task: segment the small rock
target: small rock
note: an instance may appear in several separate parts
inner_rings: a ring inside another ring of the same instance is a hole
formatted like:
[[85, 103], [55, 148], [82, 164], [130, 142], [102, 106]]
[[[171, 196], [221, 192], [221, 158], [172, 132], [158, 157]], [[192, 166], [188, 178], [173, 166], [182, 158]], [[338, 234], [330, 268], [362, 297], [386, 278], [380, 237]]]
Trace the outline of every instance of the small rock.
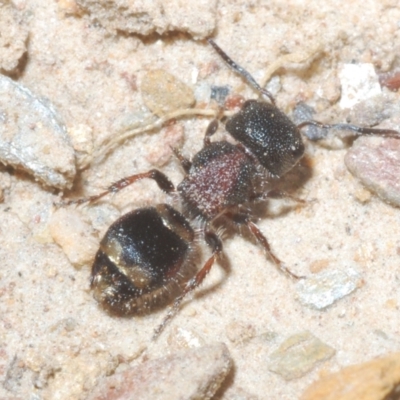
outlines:
[[[77, 355], [71, 352], [69, 356], [54, 357], [53, 363], [57, 362], [57, 368], [52, 375], [48, 376], [46, 382], [46, 376], [43, 376], [42, 380], [46, 387], [41, 394], [41, 399], [59, 399], [57, 400], [83, 399], [88, 388], [94, 387], [97, 382], [97, 378], [103, 374], [108, 375], [114, 373], [119, 364], [118, 358], [105, 351], [98, 349], [95, 359], [93, 355], [84, 351], [80, 351]], [[45, 373], [48, 367], [44, 365]]]
[[396, 206], [400, 206], [400, 140], [392, 138], [368, 137], [361, 137], [356, 140], [351, 148], [347, 153], [345, 157], [345, 163], [350, 172], [364, 184], [367, 188], [375, 193], [385, 201]]
[[255, 327], [248, 323], [239, 322], [235, 320], [228, 324], [226, 328], [226, 333], [228, 338], [231, 342], [241, 344], [256, 336], [256, 332]]
[[152, 360], [104, 379], [100, 381], [87, 400], [126, 400], [130, 399], [141, 400], [153, 400], [200, 399], [204, 400], [212, 398], [231, 369], [232, 361], [227, 348], [223, 343], [212, 345], [184, 351], [160, 359]]
[[400, 353], [395, 353], [382, 358], [376, 359], [368, 362], [347, 367], [338, 372], [323, 377], [309, 386], [302, 396], [301, 400], [380, 400], [398, 399], [399, 395], [398, 388], [400, 384]]
[[321, 310], [329, 306], [338, 300], [351, 293], [361, 285], [361, 276], [353, 269], [351, 268], [345, 271], [332, 269], [325, 270], [306, 279], [299, 281], [296, 286], [297, 296], [299, 301], [306, 306]]
[[77, 268], [90, 264], [93, 260], [99, 244], [93, 235], [90, 234], [92, 230], [91, 226], [88, 222], [84, 221], [82, 216], [78, 210], [61, 208], [53, 213], [49, 226], [51, 235], [53, 239], [63, 250], [70, 262]]
[[130, 34], [138, 34], [145, 36], [155, 33], [162, 34], [169, 32], [182, 32], [187, 33], [198, 39], [202, 39], [211, 35], [214, 30], [216, 25], [217, 9], [217, 0], [199, 0], [195, 2], [183, 2], [180, 0], [154, 0], [150, 1], [140, 0], [122, 0], [118, 1], [100, 0], [76, 0], [77, 4], [85, 10], [95, 23], [100, 23], [108, 30], [114, 33], [120, 31]]
[[314, 274], [318, 273], [326, 269], [330, 264], [330, 260], [328, 259], [317, 259], [312, 262], [311, 263], [309, 267], [310, 272]]
[[58, 8], [63, 15], [66, 16], [80, 16], [83, 14], [82, 10], [78, 5], [75, 0], [58, 0], [57, 4]]
[[225, 101], [231, 90], [231, 87], [227, 85], [223, 86], [218, 86], [212, 85], [211, 88], [211, 92], [210, 97], [211, 99], [216, 101], [221, 107], [224, 107], [225, 103]]
[[242, 107], [245, 101], [244, 97], [240, 95], [235, 93], [230, 93], [225, 100], [224, 108], [227, 110], [232, 111], [238, 112]]
[[167, 339], [168, 347], [170, 352], [174, 352], [184, 350], [182, 349], [197, 348], [202, 347], [206, 345], [205, 341], [194, 331], [175, 326], [173, 328], [169, 329]]
[[358, 183], [353, 192], [355, 198], [361, 203], [366, 203], [370, 201], [372, 197], [372, 193], [359, 183]]
[[150, 70], [144, 76], [141, 85], [141, 92], [144, 103], [154, 114], [161, 116], [172, 111], [191, 107], [195, 102], [195, 98], [192, 89], [175, 77], [164, 70]]
[[272, 372], [279, 374], [286, 380], [296, 379], [304, 375], [315, 367], [317, 363], [327, 360], [333, 356], [336, 351], [331, 347], [321, 341], [309, 332], [302, 332], [292, 336], [285, 340], [275, 352], [271, 354], [268, 369]]
[[[312, 120], [314, 119], [315, 111], [313, 108], [303, 102], [298, 103], [293, 111], [293, 115], [292, 115], [294, 123], [298, 125], [303, 122]], [[307, 138], [313, 141], [317, 141], [324, 138], [328, 135], [329, 131], [326, 129], [311, 125], [303, 128], [302, 131]]]
[[393, 70], [388, 72], [379, 74], [379, 81], [381, 85], [381, 86], [386, 87], [390, 90], [396, 92], [397, 92], [400, 87], [400, 69], [397, 68]]
[[381, 90], [377, 74], [375, 72], [373, 64], [365, 63], [358, 64], [344, 64], [339, 73], [339, 77], [341, 84], [342, 93], [340, 103], [340, 107], [343, 109], [348, 108], [352, 108], [355, 104], [368, 98], [370, 98], [380, 94]]
[[0, 75], [0, 162], [4, 164], [19, 168], [31, 174], [49, 186], [63, 189], [71, 187], [76, 172], [74, 151], [67, 135], [66, 130], [53, 107], [38, 98], [26, 88], [5, 76]]
[[71, 139], [72, 145], [75, 151], [76, 158], [76, 162], [78, 169], [83, 169], [89, 165], [92, 160], [92, 155], [94, 147], [93, 140], [93, 133], [91, 127], [85, 124], [78, 124], [80, 125], [73, 126], [68, 129], [69, 136]]

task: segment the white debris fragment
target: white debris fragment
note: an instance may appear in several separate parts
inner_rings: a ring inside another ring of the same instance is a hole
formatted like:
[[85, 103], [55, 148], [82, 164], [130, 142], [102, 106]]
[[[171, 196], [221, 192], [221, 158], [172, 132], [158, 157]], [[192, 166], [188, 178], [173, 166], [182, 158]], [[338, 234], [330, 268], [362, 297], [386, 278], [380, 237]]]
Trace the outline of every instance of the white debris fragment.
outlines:
[[326, 270], [298, 282], [296, 288], [298, 299], [301, 303], [307, 306], [321, 310], [329, 306], [338, 300], [351, 293], [361, 285], [361, 275], [355, 270], [351, 268], [347, 270]]
[[372, 64], [368, 63], [362, 63], [358, 64], [344, 64], [339, 73], [339, 77], [341, 84], [342, 96], [341, 94], [340, 106], [342, 109], [351, 108], [356, 104], [362, 101], [375, 96], [381, 94], [381, 89], [377, 75]]
[[71, 187], [76, 172], [74, 152], [65, 128], [53, 107], [49, 104], [45, 103], [23, 86], [5, 76], [0, 75], [0, 162], [24, 170], [49, 186], [62, 189]]

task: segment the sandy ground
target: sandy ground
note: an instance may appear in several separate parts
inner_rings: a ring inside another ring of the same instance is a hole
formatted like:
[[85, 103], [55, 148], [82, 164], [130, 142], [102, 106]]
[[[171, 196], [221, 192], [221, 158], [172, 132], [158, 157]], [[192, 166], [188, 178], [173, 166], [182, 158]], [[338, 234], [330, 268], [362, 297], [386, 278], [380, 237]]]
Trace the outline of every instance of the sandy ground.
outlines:
[[[274, 252], [297, 274], [308, 275], [319, 270], [355, 268], [362, 277], [362, 283], [356, 291], [323, 311], [313, 310], [299, 303], [293, 282], [278, 272], [259, 247], [239, 235], [227, 235], [224, 245], [225, 258], [213, 268], [205, 283], [184, 306], [155, 344], [150, 342], [152, 332], [165, 315], [165, 310], [141, 318], [123, 319], [109, 317], [96, 303], [89, 289], [90, 266], [97, 244], [108, 225], [125, 211], [166, 200], [153, 183], [141, 182], [96, 206], [66, 209], [68, 221], [76, 221], [76, 228], [64, 227], [72, 243], [84, 246], [75, 268], [63, 251], [53, 240], [51, 229], [54, 202], [59, 201], [59, 191], [34, 181], [29, 174], [3, 167], [0, 171], [3, 194], [0, 242], [0, 322], [0, 399], [84, 399], [100, 377], [141, 362], [140, 353], [147, 348], [147, 358], [161, 357], [197, 343], [226, 342], [233, 358], [235, 369], [217, 396], [222, 399], [296, 399], [319, 374], [399, 350], [399, 233], [400, 211], [364, 190], [346, 168], [343, 161], [346, 150], [330, 150], [310, 144], [306, 157], [287, 178], [286, 190], [308, 201], [303, 207], [275, 202], [269, 211], [260, 215], [258, 225], [268, 238]], [[106, 138], [116, 135], [125, 122], [147, 112], [141, 97], [141, 79], [149, 68], [161, 68], [171, 73], [199, 92], [203, 85], [230, 85], [235, 93], [254, 98], [258, 96], [224, 65], [206, 42], [193, 39], [189, 32], [147, 36], [111, 31], [85, 13], [79, 14], [71, 1], [16, 0], [14, 4], [29, 34], [26, 57], [13, 76], [37, 95], [48, 99], [56, 108], [69, 132], [80, 131], [92, 133], [94, 148]], [[378, 72], [384, 72], [398, 65], [400, 10], [396, 1], [330, 2], [307, 1], [269, 2], [220, 0], [216, 8], [213, 39], [261, 82], [268, 66], [285, 54], [312, 54], [306, 62], [289, 64], [277, 71], [274, 79], [278, 106], [289, 114], [300, 99], [315, 108], [318, 116], [343, 117], [339, 107], [340, 91], [338, 72], [342, 63], [372, 63]], [[167, 174], [176, 185], [182, 178], [182, 171], [164, 143], [182, 145], [182, 153], [190, 157], [201, 148], [203, 135], [209, 118], [186, 118], [178, 121], [178, 134], [169, 127], [136, 136], [119, 147], [105, 159], [79, 172], [72, 191], [64, 192], [68, 198], [98, 193], [105, 186], [125, 176], [157, 167]], [[285, 338], [306, 330], [336, 350], [336, 355], [300, 378], [288, 381], [268, 370], [268, 357]]]

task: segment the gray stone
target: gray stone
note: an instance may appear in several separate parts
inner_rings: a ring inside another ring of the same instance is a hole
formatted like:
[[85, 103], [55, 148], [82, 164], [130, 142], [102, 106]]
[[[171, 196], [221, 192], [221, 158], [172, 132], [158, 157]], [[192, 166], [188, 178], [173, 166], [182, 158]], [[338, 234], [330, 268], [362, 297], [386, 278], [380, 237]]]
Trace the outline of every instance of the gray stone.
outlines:
[[0, 75], [0, 162], [7, 165], [22, 169], [47, 185], [61, 189], [70, 188], [76, 173], [74, 151], [64, 126], [52, 105], [45, 103], [25, 87], [4, 76]]

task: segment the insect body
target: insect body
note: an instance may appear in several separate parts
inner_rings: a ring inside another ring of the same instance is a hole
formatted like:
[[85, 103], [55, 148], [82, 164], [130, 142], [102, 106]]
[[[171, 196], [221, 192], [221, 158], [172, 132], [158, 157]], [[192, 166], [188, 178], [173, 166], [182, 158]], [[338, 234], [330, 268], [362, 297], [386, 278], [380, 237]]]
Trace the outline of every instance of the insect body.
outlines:
[[[123, 216], [113, 223], [102, 240], [92, 268], [91, 285], [97, 301], [111, 313], [119, 315], [131, 315], [144, 313], [172, 302], [172, 307], [160, 326], [156, 329], [154, 337], [158, 336], [169, 320], [176, 314], [185, 295], [200, 285], [222, 252], [222, 242], [217, 232], [217, 225], [227, 221], [233, 222], [234, 226], [247, 228], [281, 271], [293, 278], [300, 278], [287, 269], [272, 252], [266, 238], [252, 220], [250, 210], [253, 202], [268, 199], [269, 192], [265, 193], [265, 182], [270, 176], [280, 177], [287, 173], [304, 154], [304, 144], [300, 132], [300, 128], [311, 124], [330, 128], [336, 125], [323, 125], [311, 120], [297, 126], [277, 107], [271, 94], [260, 87], [251, 76], [224, 53], [213, 41], [208, 41], [227, 63], [261, 94], [270, 98], [270, 103], [263, 100], [247, 100], [239, 112], [226, 121], [226, 129], [238, 144], [211, 140], [218, 127], [218, 119], [211, 121], [205, 133], [203, 148], [190, 160], [175, 152], [185, 172], [182, 182], [175, 188], [171, 181], [160, 171], [154, 170], [124, 178], [110, 186], [105, 192], [88, 198], [69, 202], [76, 204], [96, 201], [109, 193], [116, 192], [141, 179], [153, 179], [163, 192], [171, 194], [177, 193], [182, 203], [182, 211], [177, 210], [166, 204], [159, 204], [152, 207], [135, 210]], [[201, 232], [199, 236], [206, 242], [211, 251], [211, 255], [200, 269], [196, 266], [197, 238], [193, 227], [194, 221], [200, 221]], [[394, 131], [378, 131], [346, 125], [339, 125], [360, 133], [385, 133], [394, 135]]]
[[182, 215], [167, 204], [160, 204], [154, 207], [139, 209], [126, 214], [120, 218], [110, 227], [102, 240], [93, 265], [91, 285], [94, 290], [94, 297], [110, 312], [119, 315], [128, 315], [137, 314], [146, 310], [150, 307], [155, 308], [162, 305], [171, 300], [171, 296], [180, 292], [180, 288], [195, 272], [195, 266], [192, 261], [194, 235], [194, 231]]

